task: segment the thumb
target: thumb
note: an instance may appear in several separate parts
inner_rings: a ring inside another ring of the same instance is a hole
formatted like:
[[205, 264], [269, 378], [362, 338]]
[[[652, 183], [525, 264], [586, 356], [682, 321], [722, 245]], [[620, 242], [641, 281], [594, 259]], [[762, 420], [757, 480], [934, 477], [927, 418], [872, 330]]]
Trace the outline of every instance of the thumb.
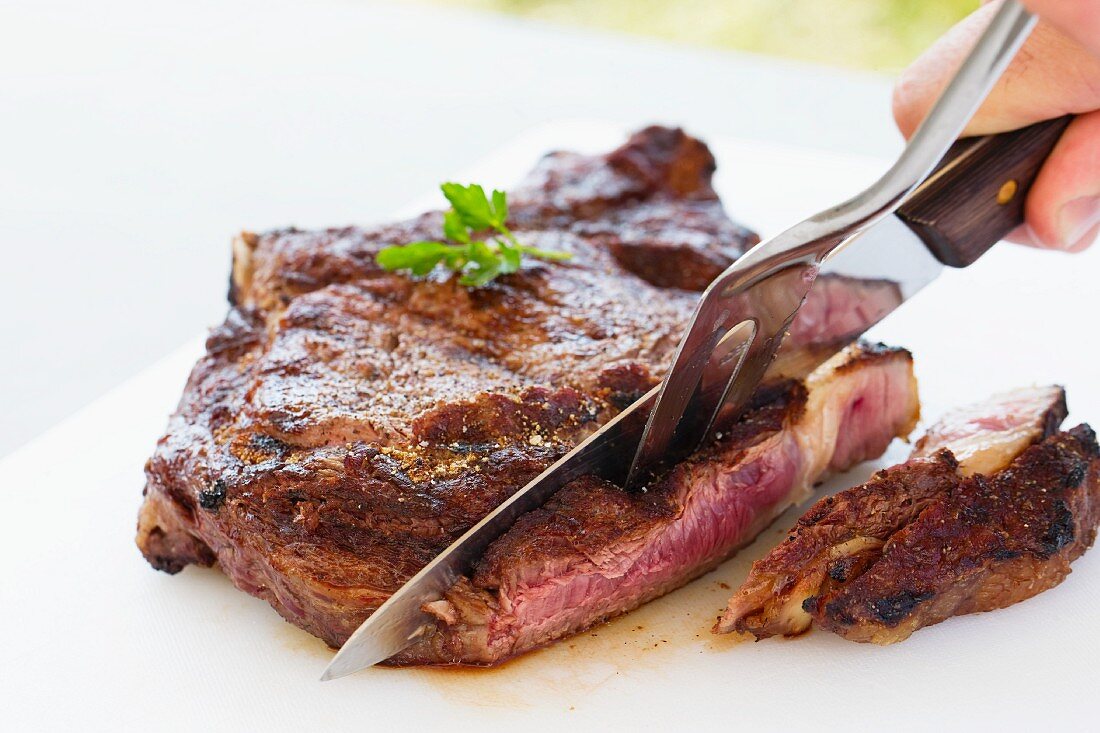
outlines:
[[[1082, 249], [1093, 241], [1100, 227], [1100, 110], [1100, 57], [1092, 56], [1087, 50], [1045, 22], [1041, 21], [966, 129], [965, 134], [987, 134], [1009, 130], [1072, 113], [1080, 116], [1073, 121], [1051, 154], [1029, 192], [1025, 208], [1026, 230], [1020, 239], [1034, 245], [1069, 250]], [[980, 35], [1000, 3], [992, 3], [981, 8], [950, 30], [903, 73], [895, 88], [893, 101], [895, 121], [906, 138], [911, 135]]]

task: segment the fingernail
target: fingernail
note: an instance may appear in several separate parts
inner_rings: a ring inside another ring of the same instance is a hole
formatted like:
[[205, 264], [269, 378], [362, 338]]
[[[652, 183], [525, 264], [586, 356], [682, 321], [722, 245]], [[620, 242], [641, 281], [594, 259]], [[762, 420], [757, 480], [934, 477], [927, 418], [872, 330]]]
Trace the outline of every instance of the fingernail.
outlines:
[[1081, 238], [1071, 245], [1066, 251], [1073, 253], [1081, 252], [1087, 249], [1100, 238], [1100, 224], [1098, 224], [1090, 230]]
[[1068, 250], [1078, 249], [1082, 241], [1100, 222], [1100, 196], [1085, 196], [1070, 201], [1061, 208], [1058, 219], [1059, 231], [1059, 247]]

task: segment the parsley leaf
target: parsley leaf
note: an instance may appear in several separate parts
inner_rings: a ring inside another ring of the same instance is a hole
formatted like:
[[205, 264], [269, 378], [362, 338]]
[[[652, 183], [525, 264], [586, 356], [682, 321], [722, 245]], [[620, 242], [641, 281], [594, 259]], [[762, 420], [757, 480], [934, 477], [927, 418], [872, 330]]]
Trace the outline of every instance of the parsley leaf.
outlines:
[[[449, 181], [441, 185], [441, 191], [453, 207], [443, 215], [443, 233], [448, 242], [422, 241], [386, 247], [379, 251], [375, 260], [386, 270], [407, 270], [418, 276], [426, 275], [440, 264], [460, 274], [459, 284], [479, 288], [501, 274], [514, 273], [520, 269], [523, 255], [549, 260], [559, 261], [571, 258], [571, 253], [524, 246], [506, 226], [508, 210], [505, 192], [494, 189], [489, 197], [482, 186], [475, 184], [465, 186]], [[487, 240], [474, 240], [472, 234], [491, 229], [495, 234]]]
[[428, 273], [440, 262], [446, 259], [451, 250], [450, 246], [441, 242], [422, 241], [399, 247], [388, 247], [381, 250], [376, 257], [379, 264], [387, 270], [410, 269], [415, 275], [423, 275]]
[[494, 190], [492, 194], [492, 203], [494, 212], [498, 218], [501, 225], [506, 221], [508, 212], [507, 207], [506, 196], [503, 191]]
[[453, 210], [445, 213], [444, 217], [443, 226], [444, 236], [453, 241], [467, 245], [470, 241], [469, 231], [463, 223], [461, 217]]

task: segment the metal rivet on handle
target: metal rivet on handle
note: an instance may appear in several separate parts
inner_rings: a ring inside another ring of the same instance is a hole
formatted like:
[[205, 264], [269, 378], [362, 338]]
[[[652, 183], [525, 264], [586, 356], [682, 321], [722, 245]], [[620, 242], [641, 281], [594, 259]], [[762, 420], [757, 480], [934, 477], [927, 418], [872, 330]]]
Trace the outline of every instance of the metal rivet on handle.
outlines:
[[1000, 188], [997, 195], [997, 203], [1000, 205], [1005, 205], [1013, 199], [1018, 189], [1018, 182], [1014, 179], [1008, 179]]

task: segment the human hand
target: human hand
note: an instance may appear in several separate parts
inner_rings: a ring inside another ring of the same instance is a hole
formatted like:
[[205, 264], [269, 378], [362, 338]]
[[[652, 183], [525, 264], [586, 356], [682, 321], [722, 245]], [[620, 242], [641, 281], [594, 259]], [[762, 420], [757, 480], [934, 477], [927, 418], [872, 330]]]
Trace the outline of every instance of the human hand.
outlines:
[[[1025, 224], [1010, 235], [1010, 240], [1045, 248], [1077, 252], [1089, 247], [1100, 233], [1100, 0], [1023, 0], [1024, 5], [1040, 17], [1040, 22], [963, 133], [969, 135], [1002, 132], [1071, 113], [1077, 115], [1052, 152], [1034, 182], [1025, 203]], [[903, 72], [894, 90], [893, 109], [898, 128], [909, 138], [986, 26], [1000, 1], [988, 3], [953, 28]]]

